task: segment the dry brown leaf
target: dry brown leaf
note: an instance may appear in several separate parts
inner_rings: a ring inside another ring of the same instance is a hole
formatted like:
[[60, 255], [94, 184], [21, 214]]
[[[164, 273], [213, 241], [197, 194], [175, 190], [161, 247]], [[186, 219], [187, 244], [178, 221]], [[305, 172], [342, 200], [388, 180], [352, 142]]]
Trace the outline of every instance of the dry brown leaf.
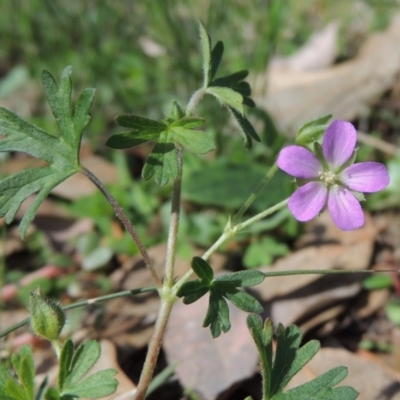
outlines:
[[[267, 109], [271, 114], [278, 127], [284, 132], [292, 136], [305, 121], [328, 114], [333, 114], [335, 118], [350, 120], [359, 115], [367, 106], [392, 85], [400, 69], [400, 14], [396, 14], [386, 31], [372, 34], [362, 47], [357, 57], [351, 60], [324, 70], [309, 72], [295, 72], [271, 70], [268, 75], [260, 75], [254, 78], [255, 82], [254, 99], [258, 105]], [[264, 93], [267, 86], [267, 94]]]
[[176, 372], [183, 386], [193, 389], [204, 399], [211, 400], [237, 382], [252, 376], [258, 361], [258, 355], [253, 341], [247, 328], [246, 321], [247, 314], [233, 306], [229, 305], [230, 316], [232, 327], [230, 331], [216, 339], [212, 339], [209, 328], [202, 328], [202, 323], [204, 319], [208, 305], [208, 296], [204, 296], [195, 303], [188, 305], [178, 302], [174, 307], [169, 321], [164, 339], [164, 349], [169, 363], [178, 363]]
[[270, 68], [273, 70], [286, 70], [286, 69], [294, 71], [313, 71], [323, 69], [333, 64], [337, 54], [338, 23], [332, 22], [320, 31], [314, 33], [307, 42], [289, 57], [277, 57], [273, 59]]

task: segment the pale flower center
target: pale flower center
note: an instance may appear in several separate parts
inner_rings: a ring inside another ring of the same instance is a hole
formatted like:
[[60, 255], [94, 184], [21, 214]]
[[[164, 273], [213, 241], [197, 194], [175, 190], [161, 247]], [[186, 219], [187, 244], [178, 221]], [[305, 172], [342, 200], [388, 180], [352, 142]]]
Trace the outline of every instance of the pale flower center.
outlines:
[[330, 171], [322, 171], [318, 173], [320, 181], [323, 181], [326, 187], [330, 187], [337, 183], [337, 176], [334, 172]]

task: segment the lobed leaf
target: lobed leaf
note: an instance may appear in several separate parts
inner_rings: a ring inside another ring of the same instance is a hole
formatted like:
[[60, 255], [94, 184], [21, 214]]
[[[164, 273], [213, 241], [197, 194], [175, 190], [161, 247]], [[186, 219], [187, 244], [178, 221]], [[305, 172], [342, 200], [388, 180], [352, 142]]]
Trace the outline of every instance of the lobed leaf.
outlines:
[[213, 280], [216, 282], [227, 282], [231, 283], [234, 287], [248, 287], [257, 285], [261, 283], [265, 279], [265, 275], [261, 272], [257, 270], [247, 270], [245, 271], [241, 271], [222, 275], [218, 276]]
[[23, 201], [33, 194], [38, 193], [35, 199], [28, 209], [23, 218], [20, 225], [21, 237], [25, 237], [29, 225], [32, 221], [40, 205], [53, 188], [67, 178], [80, 170], [79, 151], [82, 133], [90, 119], [88, 113], [93, 101], [95, 93], [95, 89], [87, 89], [81, 93], [76, 104], [74, 112], [72, 111], [71, 96], [72, 89], [70, 76], [72, 71], [71, 66], [63, 70], [59, 86], [48, 71], [42, 71], [42, 80], [50, 106], [61, 134], [51, 134], [31, 124], [5, 108], [0, 107], [0, 134], [5, 136], [0, 142], [0, 152], [19, 151], [41, 159], [50, 165], [49, 166], [27, 170], [8, 177], [0, 181], [0, 217], [6, 216], [6, 222], [10, 223], [14, 218]]
[[206, 89], [206, 93], [213, 95], [221, 104], [232, 108], [242, 115], [243, 115], [244, 111], [243, 106], [243, 98], [241, 94], [227, 87], [217, 86], [211, 86]]
[[224, 50], [224, 46], [222, 41], [218, 41], [214, 47], [211, 52], [211, 65], [210, 76], [210, 80], [211, 82], [214, 78], [219, 67], [223, 54]]
[[115, 118], [117, 124], [123, 127], [132, 129], [140, 131], [144, 130], [148, 132], [155, 133], [160, 133], [168, 127], [165, 123], [136, 115], [130, 114], [132, 115], [120, 115]]
[[209, 285], [201, 281], [197, 280], [192, 280], [194, 281], [185, 282], [180, 288], [177, 293], [177, 297], [183, 297], [184, 304], [191, 304], [199, 299], [209, 291]]
[[332, 118], [331, 114], [318, 118], [308, 122], [301, 127], [296, 134], [296, 142], [298, 145], [307, 146], [320, 139], [324, 133], [328, 125], [328, 121]]
[[73, 356], [67, 376], [65, 377], [62, 392], [68, 391], [68, 388], [74, 387], [79, 380], [91, 369], [100, 357], [101, 351], [99, 343], [95, 340], [91, 340], [81, 344], [75, 352]]
[[[332, 388], [343, 380], [347, 375], [347, 367], [337, 367], [330, 370], [311, 381], [288, 391], [282, 399], [289, 400], [308, 399], [312, 398], [318, 400], [324, 400], [329, 399], [336, 400], [337, 399], [335, 392]], [[348, 395], [354, 395], [358, 393], [354, 389], [350, 390], [346, 389], [344, 393]], [[350, 397], [349, 399], [354, 399], [358, 396], [354, 397]], [[343, 394], [340, 390], [337, 394]], [[344, 400], [342, 397], [340, 400]], [[272, 398], [275, 400], [275, 397]]]
[[153, 150], [147, 159], [144, 167], [142, 171], [142, 178], [148, 181], [154, 174], [156, 183], [160, 186], [165, 185], [170, 179], [175, 180], [178, 174], [178, 165], [176, 155], [176, 151], [172, 136], [168, 130], [161, 133], [161, 134]]
[[88, 398], [95, 399], [110, 395], [114, 393], [116, 389], [118, 384], [117, 380], [113, 378], [117, 372], [115, 369], [107, 369], [105, 370], [99, 371], [93, 374], [76, 384], [72, 387], [68, 389], [62, 391], [63, 396], [71, 394], [72, 396]]
[[63, 389], [65, 382], [70, 370], [74, 351], [72, 339], [67, 339], [62, 347], [59, 364], [58, 383], [58, 387], [61, 391]]
[[208, 153], [210, 151], [215, 149], [216, 147], [212, 134], [205, 132], [197, 131], [180, 127], [174, 127], [169, 130], [172, 132], [174, 138], [174, 142], [178, 144], [187, 150], [193, 153], [201, 155]]
[[213, 279], [214, 275], [213, 269], [211, 267], [205, 260], [200, 257], [193, 257], [191, 265], [193, 270], [200, 279], [206, 283], [210, 283]]
[[184, 128], [189, 129], [197, 128], [203, 126], [205, 122], [205, 119], [197, 117], [183, 117], [172, 122], [169, 126], [170, 128], [175, 127], [180, 127]]
[[214, 290], [211, 290], [210, 293], [209, 305], [206, 316], [203, 323], [203, 327], [207, 327], [210, 326], [210, 330], [213, 338], [220, 336], [221, 332], [225, 333], [229, 330], [231, 326], [229, 318], [229, 310], [228, 305], [226, 301], [219, 293]]
[[223, 295], [237, 307], [243, 311], [251, 313], [260, 313], [264, 311], [264, 309], [260, 302], [251, 295], [247, 293], [237, 289], [233, 290], [235, 291], [229, 292], [225, 292]]
[[108, 146], [115, 149], [123, 149], [137, 146], [150, 141], [156, 140], [161, 134], [157, 132], [137, 131], [131, 131], [129, 132], [119, 133], [111, 136], [107, 141], [106, 144]]

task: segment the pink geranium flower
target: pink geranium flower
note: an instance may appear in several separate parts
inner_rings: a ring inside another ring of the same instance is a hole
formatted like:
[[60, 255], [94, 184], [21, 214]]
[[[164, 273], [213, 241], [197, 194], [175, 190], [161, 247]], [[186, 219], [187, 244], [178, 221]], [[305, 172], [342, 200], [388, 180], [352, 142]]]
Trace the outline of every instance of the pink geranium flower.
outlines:
[[320, 213], [323, 209], [327, 207], [335, 224], [342, 230], [349, 230], [360, 228], [364, 223], [364, 215], [360, 204], [355, 194], [376, 192], [385, 188], [389, 182], [389, 176], [386, 168], [383, 164], [375, 162], [365, 162], [349, 165], [355, 150], [356, 140], [356, 131], [353, 125], [347, 121], [336, 120], [330, 124], [324, 134], [322, 144], [322, 157], [318, 158], [311, 151], [304, 147], [293, 145], [282, 149], [278, 157], [277, 164], [282, 170], [298, 179], [306, 180], [306, 183], [295, 191], [288, 201], [288, 208], [298, 221], [309, 221]]

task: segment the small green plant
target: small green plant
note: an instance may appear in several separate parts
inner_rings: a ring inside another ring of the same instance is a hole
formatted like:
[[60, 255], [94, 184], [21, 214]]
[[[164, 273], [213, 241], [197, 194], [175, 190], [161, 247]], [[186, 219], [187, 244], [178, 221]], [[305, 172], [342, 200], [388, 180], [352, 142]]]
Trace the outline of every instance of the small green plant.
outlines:
[[[210, 95], [230, 112], [237, 123], [247, 149], [260, 138], [246, 116], [245, 107], [254, 107], [249, 84], [244, 81], [248, 71], [240, 71], [221, 77], [217, 77], [224, 50], [223, 42], [217, 42], [214, 48], [205, 27], [200, 23], [200, 38], [203, 61], [203, 84], [193, 94], [185, 108], [173, 101], [168, 115], [159, 121], [136, 115], [118, 115], [115, 122], [126, 130], [111, 136], [106, 143], [112, 148], [123, 149], [153, 141], [154, 146], [143, 167], [142, 176], [145, 180], [153, 179], [160, 187], [172, 181], [171, 207], [166, 256], [163, 280], [158, 274], [144, 244], [133, 224], [113, 196], [94, 174], [80, 164], [79, 153], [82, 134], [90, 120], [89, 111], [94, 99], [95, 89], [86, 89], [80, 94], [74, 108], [71, 103], [71, 66], [64, 69], [59, 85], [49, 72], [43, 71], [42, 80], [50, 106], [60, 132], [47, 132], [29, 123], [5, 108], [0, 108], [0, 133], [6, 137], [0, 141], [0, 152], [20, 151], [44, 160], [47, 166], [27, 170], [0, 180], [0, 216], [5, 216], [7, 224], [13, 221], [22, 202], [30, 195], [38, 193], [20, 222], [21, 237], [25, 236], [39, 206], [54, 187], [73, 174], [82, 173], [94, 183], [105, 197], [136, 245], [154, 281], [154, 287], [116, 293], [87, 301], [83, 301], [64, 308], [36, 292], [32, 293], [29, 307], [31, 327], [38, 335], [52, 342], [59, 364], [57, 387], [49, 386], [46, 380], [35, 391], [33, 358], [30, 348], [24, 347], [11, 360], [17, 379], [4, 365], [0, 363], [0, 393], [4, 399], [21, 400], [41, 399], [52, 400], [69, 400], [81, 398], [99, 398], [113, 393], [116, 387], [115, 370], [106, 370], [84, 377], [100, 356], [100, 345], [95, 341], [84, 342], [75, 351], [72, 341], [68, 339], [62, 344], [59, 338], [65, 319], [64, 311], [71, 308], [147, 291], [157, 291], [162, 302], [134, 399], [144, 399], [152, 378], [168, 319], [175, 302], [180, 298], [188, 305], [209, 292], [209, 306], [203, 323], [215, 338], [231, 328], [227, 300], [247, 313], [260, 313], [263, 309], [261, 303], [244, 290], [274, 276], [282, 275], [343, 273], [343, 271], [294, 271], [262, 273], [256, 269], [215, 276], [208, 259], [223, 243], [261, 220], [289, 207], [290, 212], [301, 222], [313, 218], [327, 206], [335, 223], [344, 230], [355, 229], [363, 224], [363, 214], [359, 202], [362, 198], [361, 191], [370, 192], [381, 190], [387, 185], [389, 179], [385, 166], [377, 163], [361, 163], [352, 165], [355, 157], [355, 129], [349, 122], [336, 121], [328, 125], [330, 115], [310, 122], [298, 130], [297, 145], [285, 147], [280, 153], [276, 163], [266, 172], [260, 183], [234, 214], [230, 215], [221, 235], [203, 255], [192, 259], [192, 269], [182, 277], [176, 277], [174, 269], [179, 226], [183, 168], [186, 152], [201, 156], [216, 148], [214, 137], [205, 127], [207, 120], [196, 115], [198, 103]], [[248, 319], [248, 325], [260, 355], [263, 379], [263, 399], [286, 400], [292, 399], [351, 400], [357, 397], [356, 391], [348, 387], [335, 387], [347, 374], [346, 368], [338, 367], [299, 387], [283, 392], [289, 381], [319, 350], [319, 342], [312, 341], [300, 347], [302, 336], [299, 328], [278, 326], [276, 335], [277, 347], [274, 358], [272, 349], [273, 325], [269, 319], [263, 325], [259, 317], [252, 315]], [[281, 199], [249, 219], [244, 215], [277, 171], [278, 167], [296, 178], [302, 185], [287, 199]], [[199, 279], [189, 281], [194, 272]], [[7, 335], [14, 327], [1, 334]]]

